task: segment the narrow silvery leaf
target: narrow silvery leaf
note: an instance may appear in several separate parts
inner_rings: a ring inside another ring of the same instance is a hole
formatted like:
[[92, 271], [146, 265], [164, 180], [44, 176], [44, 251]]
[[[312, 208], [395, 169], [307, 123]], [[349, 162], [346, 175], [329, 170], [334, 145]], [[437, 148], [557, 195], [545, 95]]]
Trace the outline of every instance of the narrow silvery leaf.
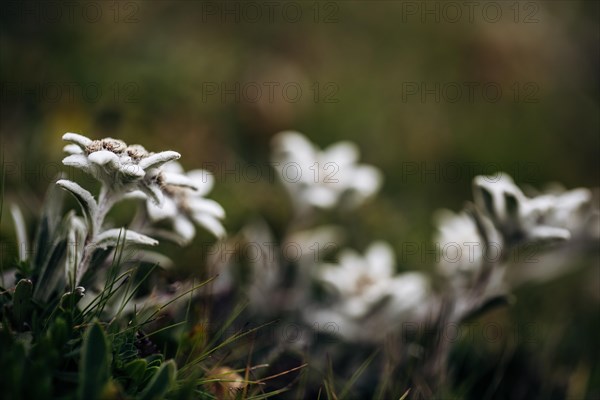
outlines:
[[58, 185], [71, 193], [78, 201], [81, 207], [90, 231], [95, 233], [95, 228], [94, 224], [97, 213], [97, 204], [91, 193], [84, 189], [76, 183], [69, 180], [62, 179], [56, 182]]
[[19, 260], [22, 261], [26, 261], [28, 256], [29, 244], [24, 219], [20, 209], [16, 204], [11, 204], [10, 210], [15, 226], [16, 234], [17, 236]]
[[88, 146], [93, 142], [92, 140], [82, 135], [75, 133], [65, 133], [62, 138], [64, 141], [68, 141], [73, 143], [84, 149]]
[[174, 264], [172, 260], [166, 256], [160, 253], [154, 251], [144, 250], [138, 250], [132, 258], [132, 261], [137, 262], [141, 262], [149, 264], [157, 265], [163, 268], [171, 268]]
[[134, 244], [154, 246], [158, 244], [158, 241], [148, 236], [136, 232], [123, 229], [110, 229], [98, 235], [95, 239], [95, 245], [100, 248], [116, 247], [119, 242], [125, 242], [125, 244]]
[[174, 151], [164, 151], [159, 153], [153, 154], [139, 161], [139, 166], [143, 169], [156, 168], [170, 161], [177, 160], [182, 156], [180, 154]]
[[143, 191], [139, 190], [134, 190], [124, 194], [123, 197], [124, 199], [141, 200], [147, 200], [147, 196]]
[[183, 238], [177, 233], [171, 230], [163, 229], [151, 229], [148, 233], [155, 237], [157, 237], [162, 240], [166, 240], [176, 244], [180, 246], [183, 246], [187, 244]]
[[71, 287], [75, 284], [76, 280], [77, 272], [77, 268], [79, 263], [78, 256], [78, 247], [84, 245], [77, 242], [77, 236], [74, 228], [70, 228], [67, 238], [67, 247], [65, 265], [65, 278]]
[[67, 238], [67, 243], [65, 267], [65, 275], [66, 281], [70, 283], [73, 286], [79, 283], [81, 277], [85, 271], [78, 270], [79, 265], [83, 256], [84, 245], [86, 234], [85, 226], [79, 217], [73, 216], [70, 221], [71, 225]]

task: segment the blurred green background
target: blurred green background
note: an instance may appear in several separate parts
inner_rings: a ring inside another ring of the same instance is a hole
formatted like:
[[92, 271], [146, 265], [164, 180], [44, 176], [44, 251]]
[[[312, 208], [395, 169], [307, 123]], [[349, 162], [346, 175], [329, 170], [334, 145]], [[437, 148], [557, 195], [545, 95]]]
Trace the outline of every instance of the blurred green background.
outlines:
[[[345, 221], [359, 249], [373, 239], [388, 240], [397, 248], [401, 269], [431, 268], [429, 259], [403, 258], [402, 245], [412, 240], [426, 245], [433, 231], [432, 212], [441, 207], [457, 210], [471, 197], [471, 178], [480, 173], [509, 172], [520, 185], [539, 187], [550, 181], [559, 181], [569, 188], [599, 186], [599, 5], [598, 1], [498, 2], [447, 2], [358, 1], [336, 2], [221, 2], [151, 1], [43, 2], [6, 2], [0, 16], [1, 143], [6, 165], [5, 200], [21, 202], [30, 221], [60, 164], [63, 132], [78, 132], [94, 138], [111, 136], [155, 150], [179, 150], [185, 168], [204, 167], [216, 173], [216, 186], [211, 196], [227, 209], [226, 228], [234, 233], [254, 215], [262, 215], [280, 230], [291, 211], [285, 194], [268, 169], [270, 137], [282, 129], [297, 129], [322, 146], [347, 138], [361, 147], [363, 161], [381, 168], [386, 178], [380, 195]], [[561, 285], [553, 302], [544, 305], [557, 319], [576, 302], [584, 311], [566, 351], [576, 362], [586, 350], [577, 341], [587, 337], [598, 306], [598, 296], [590, 289], [595, 302], [572, 300], [581, 281], [576, 278], [569, 286]], [[196, 265], [201, 250], [193, 246], [178, 257], [179, 263]], [[3, 241], [15, 240], [5, 211], [0, 234]], [[257, 164], [263, 173], [257, 183], [245, 175], [249, 164]], [[527, 307], [517, 309], [523, 319], [532, 318]]]
[[[599, 179], [598, 2], [570, 1], [541, 2], [483, 2], [468, 6], [469, 2], [254, 2], [153, 1], [85, 2], [8, 2], [3, 8], [0, 34], [2, 95], [1, 120], [2, 147], [8, 164], [6, 193], [42, 194], [61, 158], [61, 134], [69, 130], [97, 138], [111, 136], [143, 144], [151, 150], [173, 149], [182, 153], [182, 162], [187, 168], [206, 167], [217, 174], [215, 197], [227, 207], [229, 230], [235, 230], [252, 210], [270, 214], [282, 206], [281, 191], [273, 187], [268, 165], [269, 139], [282, 129], [297, 129], [322, 146], [344, 138], [359, 143], [364, 161], [380, 167], [386, 176], [382, 195], [359, 213], [369, 234], [399, 243], [406, 240], [427, 240], [431, 232], [430, 213], [440, 207], [458, 209], [469, 196], [472, 176], [502, 170], [512, 174], [518, 183], [538, 185], [555, 180], [569, 187], [597, 185]], [[245, 179], [244, 164], [257, 163], [263, 173], [258, 183]]]

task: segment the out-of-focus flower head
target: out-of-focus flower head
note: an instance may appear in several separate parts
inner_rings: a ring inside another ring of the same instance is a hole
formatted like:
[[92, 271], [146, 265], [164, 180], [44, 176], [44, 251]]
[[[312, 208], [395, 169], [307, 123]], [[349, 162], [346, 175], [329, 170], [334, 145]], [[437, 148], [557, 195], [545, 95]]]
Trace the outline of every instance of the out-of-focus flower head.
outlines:
[[474, 195], [476, 204], [491, 220], [509, 245], [525, 242], [550, 241], [560, 241], [570, 239], [573, 232], [586, 224], [590, 216], [592, 193], [587, 189], [577, 189], [558, 194], [547, 194], [531, 198], [526, 197], [508, 174], [502, 173], [495, 176], [479, 176], [474, 179]]
[[162, 204], [157, 204], [149, 199], [146, 203], [148, 214], [152, 221], [168, 220], [172, 221], [174, 230], [179, 237], [182, 243], [188, 243], [194, 238], [196, 231], [193, 223], [203, 227], [217, 237], [224, 237], [226, 232], [220, 220], [225, 217], [225, 211], [220, 204], [213, 200], [203, 197], [210, 192], [214, 184], [214, 179], [211, 173], [205, 170], [193, 170], [186, 173], [178, 162], [172, 162], [160, 168], [160, 173], [164, 198]]
[[416, 322], [425, 318], [432, 304], [431, 292], [429, 282], [425, 275], [417, 272], [410, 272], [399, 274], [394, 273], [395, 260], [391, 247], [383, 242], [375, 242], [369, 246], [363, 256], [352, 250], [344, 250], [340, 253], [339, 264], [323, 264], [317, 274], [319, 279], [336, 293], [337, 299], [333, 304], [310, 310], [304, 317], [312, 323], [318, 323], [320, 327], [332, 322], [339, 329], [339, 334], [351, 340], [378, 340], [405, 321]]
[[[434, 243], [440, 252], [437, 267], [440, 274], [451, 282], [456, 289], [463, 289], [472, 285], [481, 271], [486, 258], [493, 260], [500, 258], [503, 247], [502, 239], [489, 220], [483, 216], [480, 221], [482, 225], [479, 229], [473, 218], [466, 212], [454, 213], [449, 210], [440, 210], [435, 217], [437, 231], [434, 237]], [[488, 244], [484, 241], [479, 231], [480, 228], [485, 230]], [[490, 247], [489, 253], [486, 255], [486, 245]]]
[[370, 165], [358, 164], [359, 150], [354, 143], [345, 141], [336, 143], [323, 150], [321, 150], [300, 133], [291, 131], [284, 131], [274, 137], [273, 142], [272, 160], [281, 180], [298, 208], [303, 209], [310, 207], [329, 209], [342, 204], [352, 207], [357, 207], [379, 190], [382, 182], [382, 174], [378, 169]]

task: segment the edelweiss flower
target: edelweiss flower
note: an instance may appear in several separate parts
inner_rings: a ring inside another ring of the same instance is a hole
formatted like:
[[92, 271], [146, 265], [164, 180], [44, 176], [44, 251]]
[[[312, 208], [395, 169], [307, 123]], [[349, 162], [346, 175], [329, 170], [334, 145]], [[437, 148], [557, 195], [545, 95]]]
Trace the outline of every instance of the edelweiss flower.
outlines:
[[[512, 245], [526, 241], [566, 240], [570, 238], [570, 231], [560, 226], [555, 226], [544, 221], [544, 216], [550, 216], [549, 212], [556, 206], [555, 198], [545, 197], [531, 199], [526, 197], [509, 176], [502, 173], [500, 178], [494, 177], [479, 176], [474, 179], [474, 195], [476, 204], [492, 221], [496, 227], [502, 234], [507, 244]], [[573, 202], [565, 202], [564, 205], [572, 206]]]
[[475, 222], [466, 212], [454, 213], [448, 210], [440, 210], [436, 217], [437, 232], [434, 238], [434, 243], [440, 250], [438, 269], [441, 274], [445, 277], [458, 289], [463, 289], [471, 285], [481, 271], [486, 256], [489, 260], [499, 259], [502, 248], [502, 240], [487, 217], [482, 220], [489, 244], [491, 254], [485, 254], [485, 243], [479, 232]]
[[316, 322], [320, 324], [328, 322], [336, 324], [339, 328], [339, 333], [351, 339], [379, 339], [405, 321], [418, 321], [424, 318], [431, 304], [429, 282], [422, 273], [412, 272], [394, 275], [394, 256], [390, 246], [382, 242], [375, 242], [367, 249], [364, 257], [351, 250], [341, 252], [339, 265], [328, 264], [323, 265], [319, 275], [320, 280], [327, 284], [338, 293], [338, 301], [329, 308], [314, 309], [307, 316], [311, 323]]
[[378, 191], [382, 181], [381, 172], [373, 166], [358, 164], [359, 151], [355, 144], [348, 142], [340, 142], [332, 145], [322, 151], [301, 134], [296, 132], [287, 131], [278, 134], [273, 140], [273, 161], [282, 181], [299, 208], [310, 207], [315, 207], [327, 209], [332, 208], [341, 203], [345, 199], [347, 206], [356, 207]]
[[71, 154], [63, 159], [63, 165], [78, 168], [91, 175], [103, 183], [108, 189], [125, 193], [134, 190], [140, 190], [157, 203], [162, 203], [161, 186], [168, 185], [191, 186], [189, 181], [178, 179], [169, 182], [169, 177], [162, 176], [157, 168], [170, 161], [180, 158], [180, 154], [173, 151], [166, 151], [158, 153], [147, 152], [141, 145], [133, 145], [129, 146], [124, 142], [120, 140], [109, 138], [98, 140], [93, 140], [75, 133], [67, 133], [62, 136], [63, 140], [73, 143], [64, 147], [64, 151]]
[[[580, 188], [558, 193], [551, 193], [545, 194], [535, 197], [531, 200], [532, 207], [539, 210], [541, 224], [566, 229], [572, 234], [591, 228], [594, 221], [594, 216], [597, 216], [597, 210], [593, 210], [592, 205], [592, 194], [589, 189]], [[592, 235], [595, 233], [588, 229]]]
[[164, 200], [160, 205], [152, 201], [147, 201], [147, 211], [152, 221], [168, 220], [172, 221], [175, 232], [180, 238], [182, 242], [187, 243], [191, 241], [195, 235], [194, 223], [205, 228], [218, 238], [225, 236], [225, 230], [220, 221], [225, 215], [225, 211], [216, 201], [204, 198], [213, 187], [214, 179], [211, 173], [205, 170], [193, 170], [186, 173], [178, 162], [172, 162], [160, 168], [160, 173]]

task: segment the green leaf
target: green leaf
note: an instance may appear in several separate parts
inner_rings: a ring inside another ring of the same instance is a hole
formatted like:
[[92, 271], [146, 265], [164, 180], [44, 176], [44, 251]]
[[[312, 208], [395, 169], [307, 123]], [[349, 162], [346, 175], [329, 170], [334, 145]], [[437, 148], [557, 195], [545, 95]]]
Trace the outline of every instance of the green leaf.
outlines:
[[72, 292], [68, 292], [64, 294], [61, 298], [59, 307], [63, 310], [70, 310], [74, 309], [78, 302], [84, 297], [85, 293], [85, 289], [82, 287], [78, 287]]
[[58, 225], [54, 226], [51, 231], [52, 238], [45, 249], [45, 253], [40, 259], [40, 264], [36, 264], [34, 274], [34, 281], [45, 283], [42, 285], [36, 285], [34, 292], [34, 298], [36, 301], [43, 302], [47, 301], [50, 294], [55, 291], [62, 291], [65, 283], [64, 278], [64, 262], [60, 263], [66, 253], [68, 232], [71, 226], [70, 222], [75, 215], [75, 211], [71, 210], [59, 221]]
[[171, 360], [163, 364], [157, 372], [156, 372], [151, 380], [139, 397], [140, 400], [159, 400], [164, 398], [164, 396], [169, 390], [174, 381], [176, 372], [176, 364]]
[[79, 217], [73, 216], [70, 222], [71, 226], [68, 233], [67, 240], [67, 244], [65, 268], [65, 279], [69, 284], [71, 288], [76, 287], [79, 283], [84, 271], [78, 269], [80, 263], [83, 256], [85, 239], [87, 234], [85, 226]]
[[33, 285], [30, 279], [21, 279], [16, 286], [13, 298], [13, 309], [16, 322], [19, 330], [23, 329], [23, 324], [27, 321], [33, 309], [32, 297], [33, 293]]
[[148, 364], [145, 359], [137, 359], [128, 363], [123, 367], [128, 376], [137, 384], [138, 384], [143, 380], [146, 369]]
[[57, 317], [49, 331], [49, 335], [53, 345], [55, 348], [60, 349], [66, 344], [70, 335], [70, 328], [64, 318], [60, 317]]
[[95, 320], [85, 333], [82, 348], [81, 359], [79, 369], [79, 390], [78, 392], [80, 400], [91, 400], [98, 399], [109, 379], [110, 373], [111, 354], [107, 337], [101, 325]]
[[34, 242], [34, 260], [33, 258], [34, 269], [38, 276], [42, 274], [41, 268], [45, 265], [44, 261], [52, 250], [53, 240], [58, 229], [62, 215], [61, 211], [64, 201], [64, 196], [65, 192], [54, 185], [50, 185], [45, 196], [39, 223], [36, 232], [36, 236]]

